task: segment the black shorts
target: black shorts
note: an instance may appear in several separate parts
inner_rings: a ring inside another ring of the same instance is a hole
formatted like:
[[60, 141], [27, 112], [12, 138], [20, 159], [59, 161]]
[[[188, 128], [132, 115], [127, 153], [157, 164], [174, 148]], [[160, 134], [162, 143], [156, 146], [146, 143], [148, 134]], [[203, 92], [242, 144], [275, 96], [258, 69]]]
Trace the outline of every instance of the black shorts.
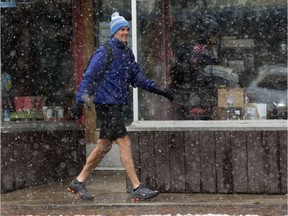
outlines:
[[107, 139], [112, 142], [113, 141], [128, 134], [125, 125], [123, 108], [125, 107], [122, 105], [102, 105], [96, 104], [98, 105], [95, 105], [97, 116], [97, 118], [100, 123], [100, 133], [99, 138], [102, 139]]

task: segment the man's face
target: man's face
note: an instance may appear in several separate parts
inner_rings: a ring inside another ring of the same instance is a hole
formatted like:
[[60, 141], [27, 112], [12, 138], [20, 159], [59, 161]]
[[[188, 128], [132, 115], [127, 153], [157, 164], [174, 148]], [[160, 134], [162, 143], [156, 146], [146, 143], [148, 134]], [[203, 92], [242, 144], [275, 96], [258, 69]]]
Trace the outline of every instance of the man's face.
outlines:
[[129, 29], [128, 27], [122, 27], [124, 28], [120, 28], [115, 34], [114, 37], [121, 41], [121, 42], [126, 43], [128, 41]]

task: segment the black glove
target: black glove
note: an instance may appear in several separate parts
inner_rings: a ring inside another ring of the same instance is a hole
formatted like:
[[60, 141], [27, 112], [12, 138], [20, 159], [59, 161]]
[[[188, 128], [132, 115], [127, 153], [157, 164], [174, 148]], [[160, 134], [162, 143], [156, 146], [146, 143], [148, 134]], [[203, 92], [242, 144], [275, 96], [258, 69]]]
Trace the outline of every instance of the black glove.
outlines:
[[78, 119], [81, 118], [83, 109], [84, 108], [84, 104], [78, 102], [74, 104], [71, 108], [72, 117], [76, 118], [77, 117]]
[[157, 85], [155, 89], [151, 91], [153, 92], [153, 93], [164, 96], [165, 97], [171, 101], [175, 100], [174, 99], [174, 94], [170, 89], [164, 88], [161, 87]]

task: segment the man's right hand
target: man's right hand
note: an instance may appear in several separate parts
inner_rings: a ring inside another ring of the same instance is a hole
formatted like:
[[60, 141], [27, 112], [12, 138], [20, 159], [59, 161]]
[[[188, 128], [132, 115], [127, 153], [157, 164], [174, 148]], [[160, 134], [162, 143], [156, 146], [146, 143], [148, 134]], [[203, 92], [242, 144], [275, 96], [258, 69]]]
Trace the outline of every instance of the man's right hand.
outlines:
[[175, 100], [174, 99], [174, 94], [170, 89], [161, 87], [158, 85], [156, 85], [154, 89], [150, 92], [152, 92], [156, 94], [161, 95], [165, 97], [171, 101]]
[[79, 119], [81, 118], [84, 106], [84, 104], [78, 102], [74, 104], [71, 108], [71, 113], [73, 118], [77, 118]]

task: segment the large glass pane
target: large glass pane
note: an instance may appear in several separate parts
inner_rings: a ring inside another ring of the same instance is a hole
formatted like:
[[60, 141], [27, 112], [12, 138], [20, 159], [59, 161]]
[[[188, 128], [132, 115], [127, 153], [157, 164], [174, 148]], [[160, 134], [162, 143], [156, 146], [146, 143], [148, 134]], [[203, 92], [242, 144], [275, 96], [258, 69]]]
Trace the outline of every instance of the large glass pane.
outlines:
[[287, 119], [287, 4], [285, 0], [269, 1], [262, 0], [252, 1], [220, 1], [164, 0], [144, 1], [137, 1], [138, 60], [147, 75], [163, 85], [168, 86], [174, 90], [176, 95], [176, 100], [172, 103], [159, 96], [139, 91], [139, 104], [140, 119], [149, 120], [221, 120], [244, 119]]
[[[171, 28], [172, 21], [170, 12], [171, 8], [168, 1], [158, 1], [153, 0], [151, 1], [137, 1], [137, 34], [138, 62], [146, 75], [162, 86], [168, 87], [171, 83], [171, 72], [172, 54], [171, 39], [172, 35]], [[165, 98], [164, 97], [149, 93], [143, 90], [139, 89], [139, 120], [166, 120], [173, 119], [172, 103]]]
[[[43, 109], [44, 106], [51, 106], [51, 120], [57, 120], [57, 116], [55, 112], [59, 111], [58, 120], [62, 120], [67, 112], [69, 101], [74, 95], [75, 87], [73, 59], [73, 47], [72, 4], [67, 1], [58, 4], [50, 1], [33, 1], [35, 2], [24, 4], [17, 3], [17, 6], [10, 8], [1, 8], [1, 75], [2, 113], [10, 116], [10, 121], [23, 120], [44, 120]], [[9, 121], [6, 115], [3, 120]]]

